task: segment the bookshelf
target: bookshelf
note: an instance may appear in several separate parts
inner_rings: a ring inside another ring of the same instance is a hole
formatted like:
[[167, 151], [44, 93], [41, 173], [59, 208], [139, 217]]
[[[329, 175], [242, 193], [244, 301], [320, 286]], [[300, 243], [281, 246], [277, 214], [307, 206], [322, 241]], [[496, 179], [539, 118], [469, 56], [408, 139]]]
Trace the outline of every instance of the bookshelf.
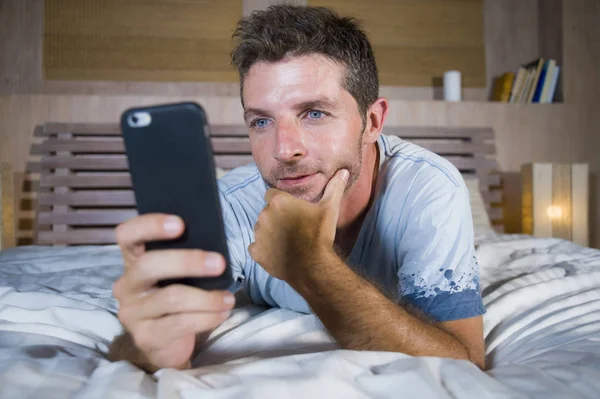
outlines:
[[561, 67], [555, 59], [539, 57], [535, 60], [521, 66], [514, 72], [507, 72], [503, 74], [495, 79], [491, 99], [491, 101], [509, 103], [530, 104], [534, 103], [543, 104], [558, 102], [561, 96], [558, 96]]

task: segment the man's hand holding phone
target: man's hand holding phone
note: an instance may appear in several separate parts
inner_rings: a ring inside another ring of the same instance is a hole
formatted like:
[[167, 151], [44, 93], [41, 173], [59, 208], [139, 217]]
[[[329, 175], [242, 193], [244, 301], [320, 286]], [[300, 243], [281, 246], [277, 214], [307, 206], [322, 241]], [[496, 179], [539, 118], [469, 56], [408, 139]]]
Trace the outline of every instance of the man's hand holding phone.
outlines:
[[125, 265], [124, 274], [114, 283], [113, 292], [120, 305], [118, 318], [130, 334], [141, 356], [137, 363], [149, 371], [167, 367], [174, 368], [187, 368], [196, 343], [196, 336], [203, 333], [207, 334], [227, 319], [235, 302], [235, 296], [228, 291], [218, 290], [207, 291], [188, 285], [174, 284], [161, 288], [156, 285], [159, 280], [188, 277], [212, 277], [221, 275], [227, 263], [220, 253], [194, 249], [172, 249], [145, 251], [145, 242], [161, 240], [171, 240], [180, 236], [184, 230], [184, 224], [180, 217], [162, 214], [151, 213], [136, 217], [118, 226], [116, 232], [117, 242], [121, 250]]

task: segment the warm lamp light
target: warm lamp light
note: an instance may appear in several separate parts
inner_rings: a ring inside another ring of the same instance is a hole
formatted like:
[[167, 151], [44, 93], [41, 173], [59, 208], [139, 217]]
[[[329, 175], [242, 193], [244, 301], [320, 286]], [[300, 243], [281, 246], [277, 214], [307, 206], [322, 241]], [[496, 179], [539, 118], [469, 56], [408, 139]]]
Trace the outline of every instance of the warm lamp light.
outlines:
[[562, 213], [562, 209], [560, 206], [552, 205], [548, 207], [547, 212], [548, 217], [552, 220], [557, 219], [561, 217], [563, 212]]
[[522, 166], [522, 221], [523, 233], [539, 237], [553, 237], [566, 239], [587, 247], [589, 238], [588, 222], [589, 194], [589, 173], [587, 164], [559, 164], [537, 163]]

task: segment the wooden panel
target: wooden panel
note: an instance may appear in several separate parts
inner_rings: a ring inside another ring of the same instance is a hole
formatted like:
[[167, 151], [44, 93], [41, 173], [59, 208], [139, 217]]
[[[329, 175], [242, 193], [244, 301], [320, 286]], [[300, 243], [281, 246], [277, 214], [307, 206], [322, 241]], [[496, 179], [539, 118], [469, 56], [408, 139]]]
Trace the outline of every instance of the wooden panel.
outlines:
[[460, 154], [494, 154], [495, 150], [494, 145], [490, 143], [488, 144], [481, 144], [458, 141], [452, 142], [444, 142], [440, 140], [433, 141], [433, 140], [410, 139], [409, 141], [415, 144], [427, 149], [440, 155], [451, 154], [455, 155]]
[[130, 188], [132, 185], [130, 176], [128, 172], [122, 173], [101, 174], [91, 175], [81, 175], [59, 176], [49, 173], [42, 173], [40, 180], [40, 186], [44, 188], [66, 186], [74, 188]]
[[552, 222], [548, 215], [548, 211], [552, 204], [553, 195], [552, 168], [552, 164], [533, 164], [533, 212], [534, 224], [533, 235], [539, 237], [553, 237], [553, 227]]
[[552, 164], [552, 205], [560, 210], [559, 214], [555, 215], [552, 219], [552, 237], [561, 238], [571, 241], [571, 166], [567, 164]]
[[[60, 151], [95, 153], [124, 153], [125, 151], [123, 140], [115, 137], [114, 139], [98, 140], [74, 140], [65, 142], [64, 140], [53, 139], [45, 140], [41, 146], [41, 152], [46, 153]], [[214, 153], [229, 154], [250, 154], [250, 142], [248, 138], [235, 138], [219, 137], [217, 138], [212, 138], [211, 141]], [[470, 152], [477, 151], [478, 149], [474, 149], [466, 152]], [[456, 149], [461, 149], [459, 145]], [[465, 150], [469, 147], [466, 147], [462, 150]]]
[[[596, 108], [600, 98], [600, 77], [598, 73], [598, 65], [600, 65], [600, 46], [598, 46], [598, 39], [600, 35], [600, 2], [596, 0], [587, 0], [569, 1], [567, 7], [567, 2], [563, 0], [563, 57], [564, 67], [561, 71], [564, 97], [565, 102], [584, 105], [593, 104]], [[600, 240], [600, 233], [597, 239]]]
[[470, 139], [474, 137], [485, 140], [488, 139], [490, 140], [494, 138], [493, 131], [491, 128], [464, 127], [420, 126], [384, 126], [382, 133], [389, 135], [395, 135], [410, 141], [411, 138], [452, 138], [461, 138]]
[[580, 245], [585, 246], [589, 246], [589, 166], [586, 164], [573, 164], [571, 167], [571, 179], [572, 215], [572, 241]]
[[14, 211], [15, 199], [14, 191], [13, 170], [9, 164], [4, 163], [0, 163], [0, 250], [13, 247], [16, 245], [15, 229], [15, 215]]
[[483, 0], [375, 0], [367, 2], [363, 0], [309, 0], [309, 5], [333, 7], [341, 14], [360, 18], [372, 44], [378, 66], [381, 84], [403, 86], [421, 86], [432, 85], [435, 79], [443, 76], [444, 70], [459, 69], [463, 75], [463, 86], [468, 87], [485, 87], [485, 58], [483, 28]]
[[[181, 82], [90, 81], [66, 81], [44, 80], [42, 68], [42, 52], [44, 16], [44, 2], [40, 0], [2, 0], [2, 12], [0, 12], [0, 52], [11, 56], [0, 57], [0, 93], [67, 94], [126, 95], [161, 96], [167, 95], [176, 97], [189, 96], [204, 96], [209, 97], [228, 96], [237, 97], [239, 90], [239, 83]], [[391, 100], [430, 100], [441, 99], [439, 87], [432, 87], [430, 83], [426, 87], [382, 87], [381, 94]], [[486, 90], [482, 88], [464, 88], [463, 97], [466, 101], [482, 101], [486, 99]], [[264, 8], [266, 4], [277, 3], [283, 1], [290, 3], [292, 0], [241, 0], [245, 11], [257, 8]], [[297, 4], [306, 4], [306, 0], [293, 0]], [[29, 51], [21, 51], [24, 47]]]
[[521, 216], [522, 230], [523, 234], [533, 235], [534, 223], [533, 178], [533, 164], [523, 165], [521, 174], [522, 178], [522, 205], [521, 203], [522, 211], [522, 218]]
[[79, 135], [110, 135], [121, 136], [120, 125], [113, 123], [99, 123], [95, 124], [75, 123], [49, 123], [45, 123], [42, 129], [35, 133], [43, 136], [52, 135], [64, 132], [70, 132]]
[[133, 191], [127, 190], [86, 191], [72, 192], [64, 194], [59, 194], [43, 192], [39, 193], [38, 201], [40, 205], [49, 205], [54, 206], [59, 205], [84, 206], [88, 207], [92, 206], [101, 207], [113, 206], [124, 207], [130, 207], [136, 205]]
[[158, 2], [139, 0], [46, 0], [44, 22], [44, 71], [46, 79], [57, 80], [186, 81], [210, 81], [235, 82], [238, 78], [230, 63], [230, 52], [233, 46], [231, 35], [237, 22], [242, 15], [242, 2], [238, 0], [194, 0], [165, 0]]
[[[128, 170], [128, 163], [125, 155], [87, 156], [79, 155], [81, 156], [48, 156], [42, 157], [41, 165], [43, 169], [65, 168], [77, 170], [99, 170], [122, 171]], [[215, 164], [219, 167], [226, 169], [230, 169], [250, 163], [254, 160], [251, 155], [215, 155]], [[472, 163], [459, 160], [456, 161], [460, 164], [469, 165]]]
[[508, 71], [516, 71], [520, 65], [533, 60], [540, 56], [539, 50], [539, 16], [538, 3], [550, 1], [548, 0], [484, 0], [484, 10], [483, 14], [485, 34], [485, 52], [487, 76], [487, 87], [490, 89], [488, 95], [491, 95], [491, 89], [493, 85], [493, 79]]
[[58, 224], [75, 225], [95, 225], [99, 226], [104, 225], [108, 225], [113, 226], [121, 223], [136, 216], [138, 212], [134, 209], [129, 210], [90, 210], [82, 211], [60, 212], [39, 212], [39, 224], [44, 225]]
[[482, 191], [482, 196], [485, 203], [489, 205], [490, 204], [500, 204], [502, 201], [502, 192], [499, 190], [496, 190], [492, 191]]
[[37, 244], [44, 245], [56, 245], [101, 244], [114, 244], [116, 241], [115, 232], [115, 228], [110, 228], [102, 229], [99, 228], [95, 229], [79, 229], [62, 232], [48, 231], [40, 231], [37, 238]]

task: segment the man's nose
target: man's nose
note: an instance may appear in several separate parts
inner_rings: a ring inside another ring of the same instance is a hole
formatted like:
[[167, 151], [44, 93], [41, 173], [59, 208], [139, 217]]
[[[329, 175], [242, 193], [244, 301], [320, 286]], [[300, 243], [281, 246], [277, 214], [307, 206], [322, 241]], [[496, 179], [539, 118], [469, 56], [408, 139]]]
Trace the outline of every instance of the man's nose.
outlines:
[[276, 130], [276, 143], [273, 157], [282, 162], [292, 162], [300, 159], [305, 156], [307, 151], [304, 140], [304, 136], [299, 128], [291, 124], [279, 124]]

